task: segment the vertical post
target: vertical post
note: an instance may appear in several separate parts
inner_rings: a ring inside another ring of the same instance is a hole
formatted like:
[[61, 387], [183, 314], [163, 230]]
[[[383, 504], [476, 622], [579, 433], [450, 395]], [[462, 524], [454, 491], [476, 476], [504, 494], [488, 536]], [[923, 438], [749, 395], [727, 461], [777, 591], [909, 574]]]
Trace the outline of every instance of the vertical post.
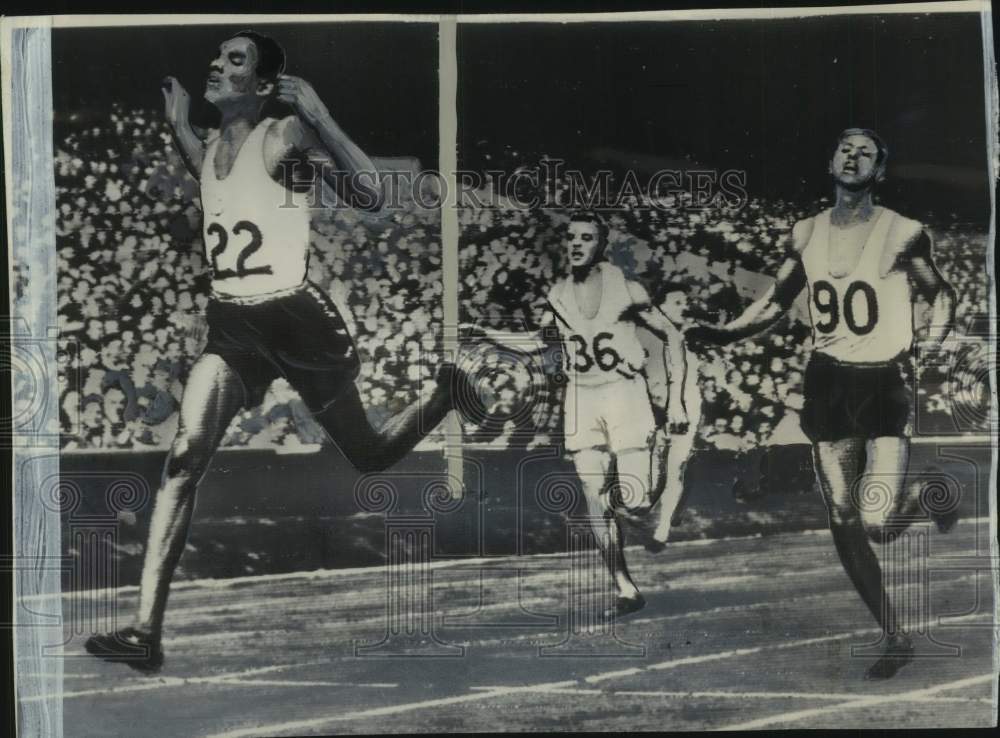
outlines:
[[[439, 170], [442, 195], [440, 199], [441, 218], [444, 342], [445, 355], [453, 361], [458, 361], [458, 329], [459, 319], [457, 287], [459, 283], [458, 254], [459, 227], [456, 177], [457, 167], [457, 67], [456, 52], [457, 23], [455, 15], [441, 15], [439, 24]], [[462, 431], [460, 418], [452, 412], [444, 422], [446, 456], [450, 491], [455, 499], [464, 497], [464, 463], [462, 447]]]

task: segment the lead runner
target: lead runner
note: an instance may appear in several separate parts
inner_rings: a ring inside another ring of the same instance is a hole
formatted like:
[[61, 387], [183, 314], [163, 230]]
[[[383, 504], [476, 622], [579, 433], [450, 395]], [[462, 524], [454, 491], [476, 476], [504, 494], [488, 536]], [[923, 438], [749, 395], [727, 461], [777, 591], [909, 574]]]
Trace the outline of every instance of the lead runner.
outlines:
[[[223, 42], [209, 70], [204, 97], [221, 112], [221, 126], [203, 140], [189, 121], [190, 98], [175, 78], [163, 80], [166, 115], [185, 165], [200, 182], [205, 246], [212, 273], [207, 345], [191, 370], [180, 407], [180, 420], [155, 501], [140, 586], [139, 609], [133, 625], [88, 639], [86, 649], [93, 655], [149, 673], [163, 666], [161, 638], [170, 582], [185, 545], [197, 487], [232, 418], [240, 409], [257, 406], [274, 378], [285, 377], [348, 460], [361, 472], [386, 469], [409, 451], [455, 407], [455, 397], [470, 395], [467, 376], [450, 364], [442, 365], [434, 392], [410, 405], [377, 431], [369, 423], [354, 383], [361, 365], [346, 325], [333, 302], [306, 278], [310, 228], [309, 212], [300, 193], [292, 190], [285, 176], [287, 163], [310, 161], [345, 201], [360, 209], [380, 211], [384, 198], [372, 161], [339, 127], [313, 89], [305, 80], [283, 74], [286, 54], [272, 38], [247, 30]], [[295, 113], [280, 120], [260, 117], [263, 104], [272, 98], [289, 105]]]
[[[688, 340], [727, 343], [762, 331], [786, 313], [801, 290], [807, 287], [814, 340], [813, 353], [806, 371], [801, 426], [813, 445], [814, 468], [828, 511], [833, 540], [844, 569], [883, 631], [884, 653], [866, 672], [866, 679], [888, 679], [913, 658], [913, 642], [898, 629], [897, 616], [884, 588], [879, 560], [868, 541], [887, 542], [912, 520], [917, 497], [904, 491], [909, 455], [908, 423], [914, 400], [903, 379], [913, 344], [913, 301], [918, 293], [933, 307], [928, 342], [934, 351], [941, 347], [954, 321], [955, 294], [933, 263], [931, 238], [921, 224], [873, 202], [874, 187], [884, 178], [888, 148], [874, 131], [852, 127], [842, 132], [828, 166], [837, 191], [834, 207], [796, 223], [792, 231], [793, 252], [779, 269], [774, 286], [740, 316], [722, 327], [700, 326], [687, 331]], [[928, 510], [941, 531], [951, 530], [957, 519], [957, 511]], [[887, 509], [875, 509], [869, 504], [880, 488], [888, 491]]]

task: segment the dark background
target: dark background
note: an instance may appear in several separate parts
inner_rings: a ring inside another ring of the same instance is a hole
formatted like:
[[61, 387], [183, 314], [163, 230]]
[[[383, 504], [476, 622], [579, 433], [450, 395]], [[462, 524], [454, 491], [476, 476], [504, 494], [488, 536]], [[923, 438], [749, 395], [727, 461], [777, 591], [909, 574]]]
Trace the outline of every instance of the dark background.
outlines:
[[[425, 166], [438, 166], [438, 55], [436, 23], [394, 23], [356, 22], [317, 24], [247, 24], [195, 26], [155, 26], [124, 28], [62, 29], [53, 30], [53, 99], [57, 140], [70, 114], [77, 114], [77, 123], [91, 121], [96, 125], [106, 125], [112, 103], [151, 109], [162, 116], [163, 104], [160, 82], [166, 75], [176, 76], [192, 97], [192, 121], [201, 125], [213, 125], [217, 113], [202, 98], [207, 71], [222, 41], [242, 30], [252, 30], [272, 36], [284, 47], [287, 59], [286, 72], [309, 80], [342, 128], [371, 156], [417, 156]], [[291, 111], [276, 102], [264, 114], [285, 115]]]
[[749, 195], [811, 201], [831, 192], [825, 166], [838, 132], [849, 125], [875, 128], [890, 144], [889, 177], [882, 194], [919, 218], [935, 213], [985, 221], [988, 214], [983, 62], [980, 18], [977, 14], [856, 16], [749, 21], [478, 25], [459, 26], [459, 118], [461, 159], [468, 168], [488, 169], [500, 159], [522, 158], [526, 163], [543, 154], [559, 157], [584, 170], [633, 168], [646, 173], [661, 168], [700, 167], [747, 169]]

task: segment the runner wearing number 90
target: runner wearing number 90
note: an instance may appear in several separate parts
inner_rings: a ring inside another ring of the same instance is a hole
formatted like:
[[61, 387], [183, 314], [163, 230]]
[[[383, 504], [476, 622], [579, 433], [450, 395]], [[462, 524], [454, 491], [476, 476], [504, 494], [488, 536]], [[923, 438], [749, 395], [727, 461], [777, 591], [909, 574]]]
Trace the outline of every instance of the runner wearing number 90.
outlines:
[[[609, 617], [637, 612], [646, 603], [630, 576], [624, 556], [619, 514], [646, 514], [663, 491], [663, 463], [668, 439], [664, 428], [657, 429], [645, 373], [647, 355], [636, 334], [637, 325], [644, 327], [675, 350], [684, 343], [682, 335], [662, 311], [652, 305], [645, 289], [603, 258], [608, 238], [608, 226], [596, 213], [579, 211], [572, 214], [567, 229], [566, 250], [571, 274], [550, 288], [547, 310], [540, 321], [542, 329], [556, 327], [562, 340], [565, 372], [568, 380], [564, 410], [565, 448], [571, 455], [585, 495], [595, 535], [615, 587], [615, 604], [605, 615]], [[671, 385], [666, 418], [672, 434], [684, 434], [689, 423], [684, 408], [684, 372], [670, 366], [678, 380]], [[483, 331], [489, 341], [523, 351], [526, 337], [511, 345], [501, 333]], [[535, 351], [543, 351], [546, 345], [541, 337]]]
[[[192, 367], [181, 405], [179, 426], [155, 500], [140, 586], [139, 609], [134, 626], [89, 639], [86, 649], [95, 655], [145, 671], [156, 671], [162, 663], [161, 634], [170, 581], [185, 545], [197, 486], [232, 419], [241, 408], [257, 406], [274, 378], [285, 377], [350, 462], [361, 471], [382, 470], [399, 460], [454, 408], [453, 398], [468, 395], [465, 374], [444, 364], [433, 392], [402, 411], [377, 431], [370, 425], [354, 383], [361, 364], [343, 319], [330, 299], [306, 279], [310, 239], [310, 216], [302, 192], [286, 177], [307, 160], [322, 173], [306, 187], [330, 186], [352, 208], [381, 211], [383, 196], [373, 163], [338, 125], [307, 81], [283, 74], [285, 53], [273, 39], [248, 31], [224, 41], [211, 65], [203, 96], [222, 113], [218, 131], [200, 132], [188, 121], [190, 98], [175, 78], [163, 80], [166, 115], [185, 164], [201, 184], [206, 255], [212, 274], [207, 347]], [[281, 119], [260, 118], [263, 104], [273, 98], [289, 106], [294, 114]]]
[[[909, 451], [907, 432], [914, 395], [906, 384], [913, 338], [913, 300], [920, 293], [933, 307], [928, 340], [935, 347], [945, 340], [954, 319], [954, 293], [934, 265], [930, 238], [921, 224], [873, 203], [872, 190], [884, 177], [888, 148], [871, 130], [854, 128], [843, 131], [828, 166], [837, 190], [834, 207], [795, 224], [792, 233], [793, 252], [779, 270], [775, 285], [741, 316], [723, 327], [702, 326], [687, 331], [687, 339], [724, 343], [758, 333], [784, 315], [802, 289], [807, 287], [815, 347], [806, 371], [801, 425], [813, 444], [814, 467], [828, 510], [833, 540], [847, 574], [883, 630], [884, 653], [865, 673], [868, 679], [890, 678], [913, 657], [914, 647], [907, 635], [898, 631], [896, 615], [884, 589], [879, 562], [867, 539], [885, 543], [905, 528], [920, 502], [917, 488], [904, 493]], [[942, 531], [951, 529], [958, 513], [943, 506], [927, 510]]]

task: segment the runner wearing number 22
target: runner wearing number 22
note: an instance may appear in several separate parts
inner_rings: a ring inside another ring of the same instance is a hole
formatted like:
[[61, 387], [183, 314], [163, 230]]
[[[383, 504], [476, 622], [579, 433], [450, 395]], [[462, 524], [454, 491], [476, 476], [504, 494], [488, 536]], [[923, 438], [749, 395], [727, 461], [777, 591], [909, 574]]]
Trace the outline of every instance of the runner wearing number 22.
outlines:
[[[701, 326], [687, 331], [687, 340], [726, 343], [762, 331], [786, 313], [801, 290], [807, 287], [815, 347], [806, 371], [801, 426], [813, 444], [814, 469], [828, 510], [833, 541], [846, 572], [883, 631], [884, 654], [865, 672], [868, 679], [888, 679], [913, 658], [914, 644], [899, 628], [896, 613], [885, 590], [879, 561], [869, 542], [891, 542], [919, 514], [919, 485], [905, 486], [909, 454], [907, 431], [914, 402], [905, 380], [913, 342], [913, 302], [917, 293], [932, 305], [928, 347], [936, 351], [949, 333], [954, 317], [954, 293], [934, 265], [930, 238], [921, 224], [873, 203], [873, 189], [884, 176], [888, 149], [875, 132], [866, 129], [845, 129], [828, 164], [837, 191], [834, 207], [795, 224], [792, 233], [793, 252], [779, 270], [775, 284], [741, 316], [722, 327]], [[954, 526], [958, 512], [928, 505], [928, 512], [943, 532]]]
[[[327, 296], [306, 280], [311, 225], [303, 193], [285, 180], [286, 164], [309, 160], [323, 175], [311, 185], [333, 187], [342, 200], [356, 208], [379, 212], [383, 206], [382, 191], [372, 161], [342, 131], [308, 82], [284, 74], [285, 53], [273, 39], [248, 31], [224, 41], [210, 66], [204, 97], [222, 113], [220, 127], [203, 138], [188, 121], [190, 98], [175, 78], [164, 79], [165, 112], [186, 167], [200, 180], [206, 254], [212, 272], [208, 343], [191, 370], [181, 404], [179, 425], [155, 500], [140, 586], [139, 607], [134, 625], [89, 639], [86, 650], [106, 660], [124, 662], [140, 671], [156, 671], [162, 664], [161, 636], [170, 581], [185, 545], [197, 487], [229, 424], [240, 409], [257, 406], [272, 381], [283, 376], [298, 393], [341, 452], [360, 471], [382, 470], [399, 460], [454, 408], [454, 398], [465, 394], [466, 375], [447, 363], [439, 372], [434, 391], [401, 412], [377, 431], [370, 425], [354, 383], [361, 363], [341, 315]], [[263, 104], [273, 98], [289, 106], [294, 114], [282, 119], [260, 118]]]
[[[549, 291], [547, 308], [539, 322], [542, 328], [533, 351], [545, 351], [544, 331], [555, 328], [561, 338], [567, 384], [564, 408], [565, 449], [571, 456], [583, 490], [596, 540], [613, 582], [615, 604], [603, 614], [608, 618], [636, 612], [646, 604], [627, 568], [619, 516], [646, 515], [663, 493], [667, 435], [666, 428], [657, 428], [645, 374], [647, 355], [636, 334], [637, 327], [644, 327], [671, 347], [683, 346], [683, 333], [652, 303], [642, 285], [627, 279], [621, 270], [604, 259], [609, 227], [595, 212], [578, 211], [570, 215], [565, 246], [571, 274], [557, 282]], [[675, 381], [671, 383], [666, 415], [671, 434], [684, 434], [688, 423], [684, 405], [684, 368], [671, 363], [668, 369]], [[487, 341], [524, 351], [531, 337], [521, 336], [514, 343], [498, 332], [484, 330]], [[675, 350], [667, 355], [679, 358], [683, 353]]]

